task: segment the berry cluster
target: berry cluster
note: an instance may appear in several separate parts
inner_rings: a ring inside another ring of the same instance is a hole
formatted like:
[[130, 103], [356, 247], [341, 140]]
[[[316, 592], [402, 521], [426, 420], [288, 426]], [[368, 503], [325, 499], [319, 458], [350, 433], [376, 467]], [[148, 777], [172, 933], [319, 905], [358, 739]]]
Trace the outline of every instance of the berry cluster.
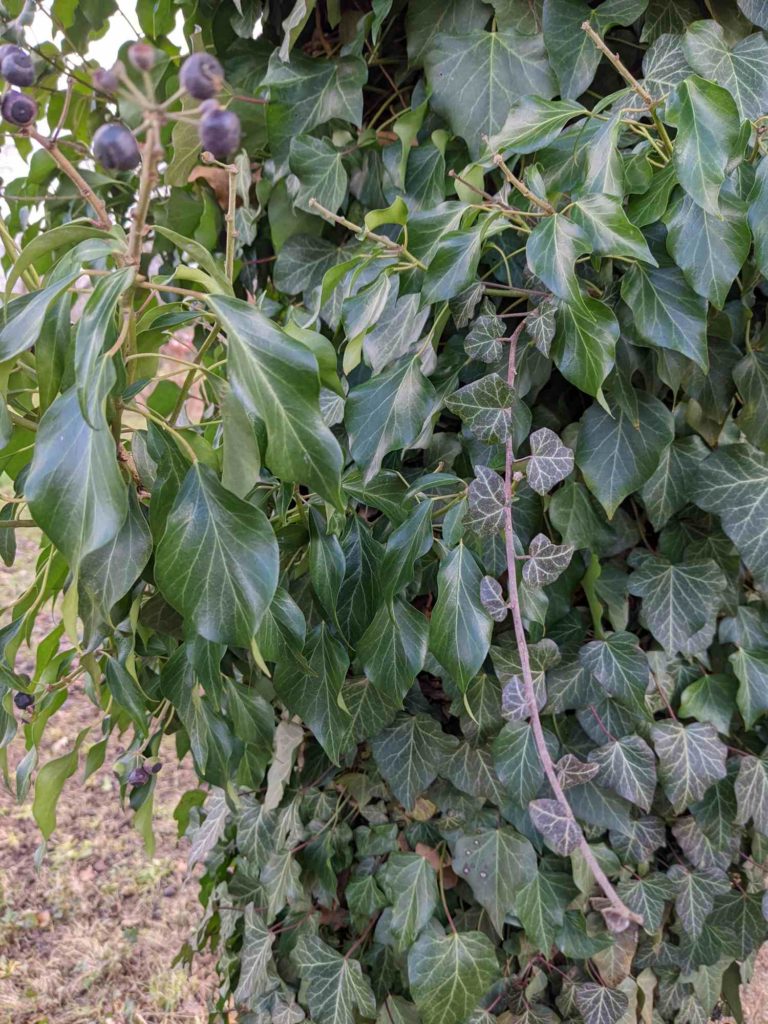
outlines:
[[[13, 86], [26, 87], [32, 85], [36, 77], [32, 59], [26, 51], [14, 44], [5, 44], [0, 46], [0, 77]], [[38, 110], [35, 100], [16, 89], [12, 88], [5, 92], [0, 103], [3, 118], [10, 123], [22, 127], [27, 127], [35, 120]]]
[[[181, 89], [195, 99], [202, 101], [194, 115], [198, 116], [198, 130], [203, 149], [217, 160], [226, 160], [239, 146], [241, 135], [240, 121], [236, 114], [221, 107], [215, 97], [221, 90], [224, 80], [223, 68], [216, 58], [206, 53], [194, 53], [183, 62], [180, 74]], [[141, 158], [136, 140], [129, 128], [117, 122], [111, 122], [100, 127], [94, 135], [93, 148], [95, 157], [104, 168], [111, 171], [125, 171], [135, 169]], [[111, 69], [95, 69], [92, 78], [94, 87], [109, 95], [116, 95], [125, 79], [125, 68], [119, 62]], [[135, 43], [128, 48], [128, 58], [133, 67], [146, 74], [154, 67], [158, 52], [148, 43]], [[155, 106], [153, 97], [147, 97], [147, 108], [162, 113], [164, 120], [189, 119], [190, 112], [178, 115], [169, 112], [162, 106]], [[144, 82], [151, 87], [149, 79]]]

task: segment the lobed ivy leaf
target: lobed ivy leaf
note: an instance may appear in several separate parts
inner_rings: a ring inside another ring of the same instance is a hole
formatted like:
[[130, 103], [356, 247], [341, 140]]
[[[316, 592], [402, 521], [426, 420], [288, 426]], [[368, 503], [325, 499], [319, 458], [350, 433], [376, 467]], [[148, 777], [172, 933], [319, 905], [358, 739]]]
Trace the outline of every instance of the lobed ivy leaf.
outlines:
[[505, 917], [513, 910], [516, 894], [520, 887], [531, 882], [537, 874], [537, 864], [535, 852], [529, 841], [508, 826], [461, 837], [456, 844], [453, 865], [455, 872], [468, 883], [482, 907], [486, 910], [493, 925], [499, 935], [503, 935]]
[[677, 813], [703, 797], [709, 787], [719, 779], [724, 778], [726, 773], [725, 763], [727, 751], [713, 727], [707, 724], [695, 723], [686, 726], [678, 721], [662, 721], [653, 726], [651, 733], [659, 763], [659, 774], [662, 787]]
[[345, 958], [316, 936], [301, 935], [292, 954], [303, 981], [303, 992], [313, 1018], [321, 1024], [354, 1024], [356, 1011], [368, 1017], [375, 1016], [376, 1002], [368, 979], [363, 973], [360, 962], [354, 958]]
[[569, 856], [578, 846], [582, 836], [581, 830], [568, 807], [557, 799], [540, 799], [532, 801], [529, 807], [529, 811], [532, 823], [536, 829], [544, 838], [548, 846], [556, 853], [562, 856]]
[[465, 519], [466, 525], [480, 535], [493, 536], [503, 527], [505, 505], [504, 482], [497, 472], [482, 465], [475, 465], [475, 479], [470, 483], [467, 493], [467, 515]]
[[424, 1024], [459, 1024], [467, 1019], [482, 997], [500, 975], [495, 949], [487, 936], [477, 931], [453, 932], [445, 936], [428, 931], [413, 945], [408, 954], [408, 974], [411, 992]]
[[518, 96], [530, 94], [551, 98], [557, 90], [542, 38], [536, 35], [524, 35], [509, 29], [491, 32], [478, 30], [462, 35], [435, 35], [424, 57], [426, 76], [432, 90], [432, 102], [435, 108], [448, 122], [454, 133], [466, 141], [472, 158], [480, 155], [484, 135], [494, 135], [503, 125], [510, 106]]
[[570, 544], [560, 545], [554, 544], [544, 534], [538, 534], [531, 542], [529, 549], [529, 556], [523, 566], [522, 576], [525, 583], [533, 587], [543, 587], [554, 583], [567, 568], [570, 563], [574, 548]]

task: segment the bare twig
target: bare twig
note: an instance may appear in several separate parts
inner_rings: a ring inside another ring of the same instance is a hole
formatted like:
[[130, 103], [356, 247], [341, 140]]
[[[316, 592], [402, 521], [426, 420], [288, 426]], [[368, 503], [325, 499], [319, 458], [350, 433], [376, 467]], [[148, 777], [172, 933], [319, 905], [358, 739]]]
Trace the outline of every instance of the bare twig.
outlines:
[[96, 214], [98, 226], [104, 229], [109, 229], [112, 225], [106, 206], [62, 152], [56, 140], [47, 138], [41, 134], [33, 127], [26, 127], [22, 132], [36, 141], [46, 150], [64, 173], [73, 183], [82, 197], [90, 204]]
[[308, 205], [319, 212], [325, 219], [344, 227], [358, 235], [382, 245], [391, 251], [406, 258], [421, 269], [425, 270], [426, 266], [409, 252], [404, 246], [383, 235], [374, 232], [363, 226], [358, 225], [341, 216], [335, 214], [323, 206], [314, 198], [309, 198]]
[[[629, 909], [621, 899], [598, 862], [580, 826], [577, 822], [558, 779], [546, 742], [538, 709], [525, 630], [521, 613], [516, 573], [515, 535], [511, 501], [514, 478], [514, 458], [513, 441], [510, 436], [506, 443], [504, 487], [504, 526], [508, 581], [508, 606], [512, 615], [530, 721], [538, 756], [546, 777], [564, 815], [570, 819], [579, 834], [578, 846], [597, 883], [610, 903], [610, 909], [619, 922], [623, 922], [625, 927], [631, 921], [642, 925], [642, 918]], [[510, 387], [514, 386], [516, 375], [516, 357], [517, 343], [526, 321], [524, 319], [516, 328], [509, 341], [507, 380]]]
[[238, 171], [237, 165], [232, 164], [227, 168], [228, 180], [228, 208], [225, 216], [226, 232], [225, 267], [225, 275], [231, 282], [234, 272], [235, 242], [238, 236], [235, 225], [236, 201], [237, 197], [236, 182]]
[[639, 96], [647, 108], [668, 157], [673, 154], [673, 146], [665, 126], [659, 117], [656, 108], [659, 102], [632, 74], [622, 61], [618, 54], [611, 50], [605, 42], [588, 21], [584, 21], [581, 27], [594, 44], [608, 59], [618, 73], [635, 93]]
[[654, 104], [653, 98], [646, 88], [635, 78], [622, 62], [618, 54], [612, 51], [601, 37], [586, 19], [581, 25], [582, 29], [597, 47], [609, 60], [619, 74], [650, 109]]
[[[527, 200], [547, 214], [554, 214], [556, 209], [545, 199], [539, 197], [519, 178], [513, 173], [506, 163], [501, 153], [494, 151], [493, 158], [493, 163], [499, 167], [508, 183], [512, 184]], [[487, 134], [484, 138], [487, 144], [491, 144]]]

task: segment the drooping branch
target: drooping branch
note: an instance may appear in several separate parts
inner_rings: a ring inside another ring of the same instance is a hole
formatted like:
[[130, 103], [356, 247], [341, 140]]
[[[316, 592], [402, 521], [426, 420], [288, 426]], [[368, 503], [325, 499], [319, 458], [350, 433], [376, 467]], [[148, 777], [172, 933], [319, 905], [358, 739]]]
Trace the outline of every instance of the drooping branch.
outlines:
[[656, 110], [659, 101], [636, 79], [622, 61], [619, 55], [610, 49], [605, 42], [588, 21], [584, 21], [581, 27], [594, 44], [607, 58], [618, 73], [628, 85], [640, 98], [647, 108], [656, 129], [665, 149], [667, 156], [671, 156], [673, 151], [672, 143], [665, 127]]
[[[505, 545], [508, 576], [508, 606], [511, 613], [522, 673], [526, 703], [538, 757], [549, 784], [564, 814], [578, 831], [578, 847], [602, 892], [609, 902], [613, 917], [614, 930], [621, 931], [631, 922], [642, 924], [642, 917], [629, 909], [621, 899], [600, 865], [572, 811], [558, 778], [546, 742], [538, 709], [527, 641], [521, 612], [517, 580], [514, 523], [512, 511], [512, 497], [515, 472], [514, 442], [511, 437], [506, 441], [504, 487], [504, 523]], [[514, 387], [517, 372], [516, 361], [518, 341], [527, 320], [523, 319], [517, 326], [509, 341], [507, 379], [510, 389]]]

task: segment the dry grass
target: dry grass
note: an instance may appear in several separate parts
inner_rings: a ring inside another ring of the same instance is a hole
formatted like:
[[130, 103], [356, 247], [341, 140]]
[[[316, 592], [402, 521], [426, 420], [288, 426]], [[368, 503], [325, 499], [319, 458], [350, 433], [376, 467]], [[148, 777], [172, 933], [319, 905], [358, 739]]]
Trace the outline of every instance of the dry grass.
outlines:
[[[57, 828], [40, 871], [34, 869], [34, 854], [40, 838], [28, 802], [19, 806], [5, 789], [0, 790], [0, 1024], [203, 1024], [207, 1019], [205, 1004], [215, 982], [205, 963], [197, 963], [191, 975], [171, 963], [183, 942], [191, 935], [200, 911], [195, 877], [187, 877], [185, 844], [178, 842], [172, 812], [180, 795], [197, 784], [190, 766], [177, 767], [171, 749], [158, 779], [155, 801], [156, 854], [148, 858], [140, 835], [131, 827], [131, 813], [120, 808], [117, 781], [109, 772], [110, 754], [103, 769], [83, 785], [81, 772], [68, 781], [59, 803]], [[80, 689], [73, 689], [67, 702], [48, 724], [41, 752], [41, 764], [69, 749], [78, 730], [87, 725], [97, 726], [100, 716]], [[34, 562], [34, 541], [25, 533], [16, 567], [0, 572], [3, 607], [29, 584]], [[42, 636], [51, 624], [40, 622]]]

